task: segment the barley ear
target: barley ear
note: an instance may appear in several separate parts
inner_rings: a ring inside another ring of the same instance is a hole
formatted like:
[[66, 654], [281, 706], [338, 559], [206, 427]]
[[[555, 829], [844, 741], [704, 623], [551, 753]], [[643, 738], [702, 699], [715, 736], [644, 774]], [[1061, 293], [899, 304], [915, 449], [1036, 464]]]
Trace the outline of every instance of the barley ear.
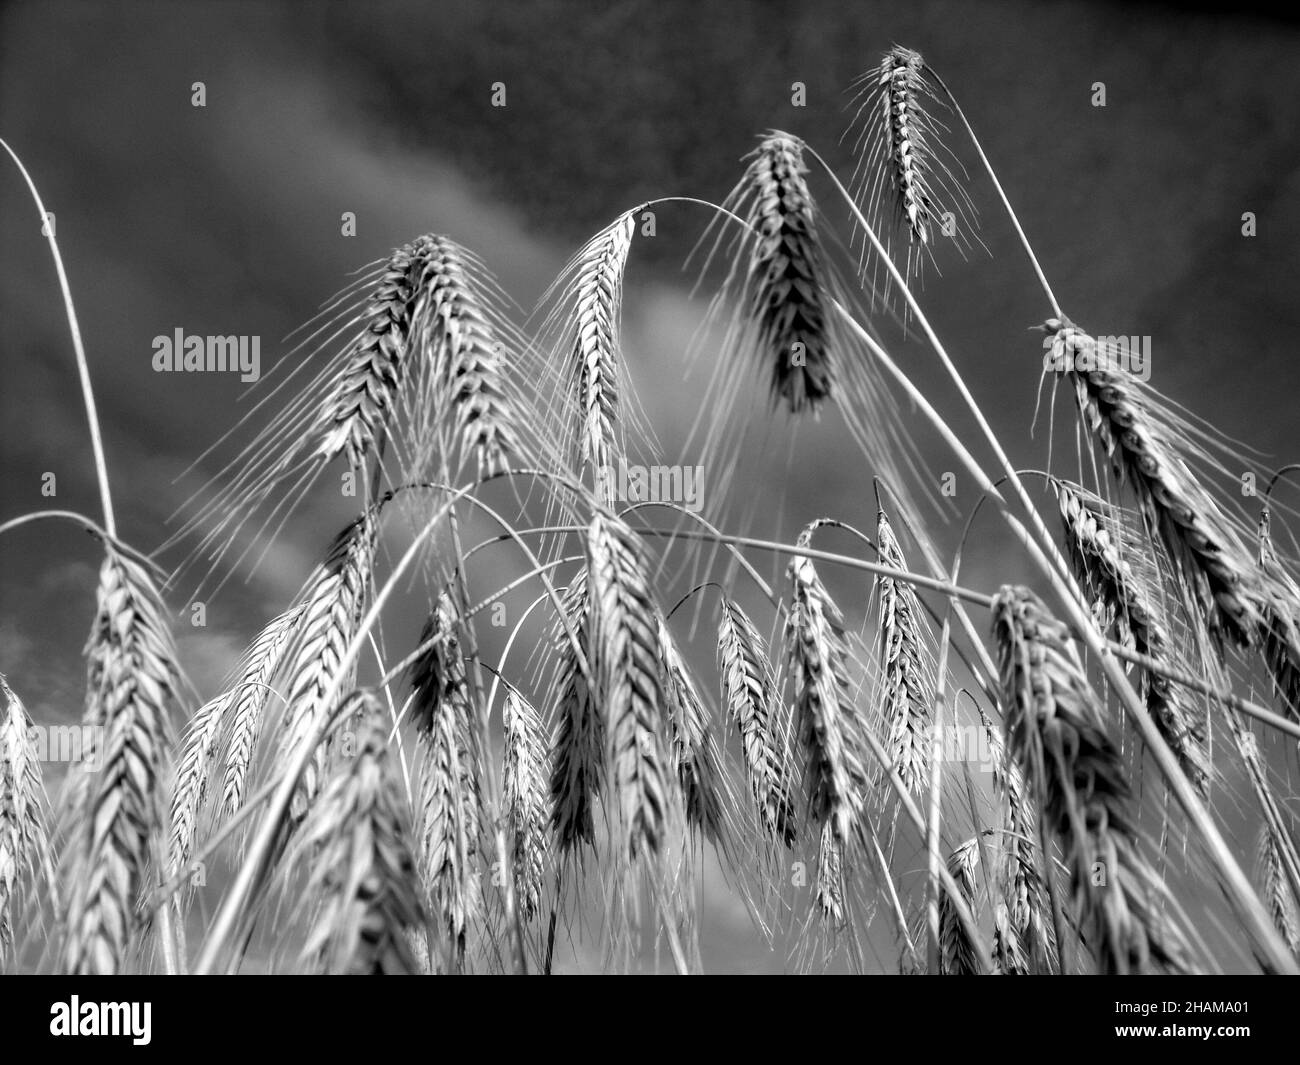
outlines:
[[357, 692], [344, 703], [343, 715], [356, 725], [356, 756], [328, 781], [301, 827], [296, 846], [312, 861], [307, 886], [308, 897], [320, 900], [318, 913], [303, 947], [303, 954], [320, 973], [355, 975], [415, 975], [422, 970], [413, 946], [424, 926], [412, 840], [410, 818], [398, 770], [393, 764], [388, 745], [389, 724], [381, 704], [372, 691]]
[[87, 649], [88, 670], [85, 724], [102, 732], [102, 744], [96, 752], [97, 771], [78, 766], [84, 782], [76, 787], [79, 820], [64, 855], [68, 904], [62, 966], [70, 974], [112, 975], [121, 972], [134, 952], [142, 926], [140, 903], [155, 835], [165, 822], [160, 800], [168, 740], [168, 717], [181, 679], [163, 605], [148, 568], [110, 544], [100, 573], [96, 615]]
[[541, 720], [536, 710], [514, 689], [507, 690], [503, 713], [505, 739], [503, 779], [504, 801], [512, 850], [512, 864], [516, 904], [524, 922], [532, 921], [539, 913], [546, 862], [546, 831], [551, 818], [550, 800], [545, 774], [545, 737]]
[[37, 888], [37, 877], [49, 877], [51, 853], [48, 831], [49, 807], [42, 777], [33, 723], [20, 699], [8, 685], [5, 676], [0, 673], [0, 694], [4, 702], [0, 723], [0, 972], [15, 950], [14, 919], [29, 890]]
[[1029, 790], [1061, 846], [1071, 879], [1073, 903], [1082, 934], [1103, 973], [1192, 972], [1191, 950], [1169, 911], [1175, 907], [1160, 877], [1141, 853], [1139, 830], [1131, 810], [1132, 800], [1121, 756], [1108, 735], [1097, 698], [1078, 663], [1066, 630], [1028, 588], [1005, 586], [993, 600], [994, 633], [999, 649], [1001, 683], [1008, 716], [1008, 746], [1021, 768]]

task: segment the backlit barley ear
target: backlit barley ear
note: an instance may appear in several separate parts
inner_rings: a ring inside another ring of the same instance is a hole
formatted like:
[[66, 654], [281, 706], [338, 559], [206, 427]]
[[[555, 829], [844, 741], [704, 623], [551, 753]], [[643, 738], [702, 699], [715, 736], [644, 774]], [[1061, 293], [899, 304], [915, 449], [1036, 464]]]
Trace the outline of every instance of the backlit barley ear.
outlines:
[[774, 671], [760, 635], [749, 618], [736, 603], [724, 598], [720, 623], [718, 652], [724, 703], [741, 739], [742, 754], [761, 823], [769, 836], [789, 847], [793, 845], [796, 834], [792, 784], [785, 746], [775, 727], [778, 696]]
[[1118, 482], [1130, 484], [1149, 532], [1163, 544], [1189, 604], [1218, 642], [1226, 638], [1242, 646], [1253, 646], [1261, 620], [1254, 602], [1254, 567], [1244, 546], [1219, 507], [1198, 480], [1180, 453], [1180, 441], [1190, 438], [1173, 414], [1164, 410], [1157, 396], [1133, 375], [1111, 366], [1094, 339], [1066, 320], [1049, 319], [1043, 327], [1052, 340], [1052, 363], [1066, 368], [1074, 384], [1080, 412], [1110, 459]]
[[720, 755], [702, 698], [691, 676], [665, 620], [661, 617], [658, 622], [659, 644], [664, 675], [663, 684], [666, 696], [667, 720], [678, 777], [685, 798], [688, 823], [700, 829], [708, 839], [716, 843], [722, 840], [724, 821], [723, 807], [724, 779]]
[[[1056, 482], [1058, 501], [1063, 524], [1066, 552], [1080, 586], [1093, 600], [1093, 612], [1104, 631], [1108, 630], [1120, 642], [1149, 657], [1168, 664], [1171, 646], [1162, 619], [1159, 590], [1151, 581], [1142, 581], [1120, 552], [1117, 521], [1108, 514], [1103, 501], [1070, 482]], [[1204, 715], [1185, 703], [1175, 685], [1161, 674], [1142, 669], [1139, 688], [1156, 725], [1179, 760], [1181, 767], [1203, 796], [1208, 793], [1211, 772]]]
[[413, 717], [419, 731], [423, 769], [421, 798], [420, 861], [432, 911], [439, 916], [449, 936], [457, 959], [464, 956], [469, 924], [476, 911], [476, 883], [482, 831], [480, 777], [474, 713], [459, 633], [459, 613], [449, 593], [443, 592], [422, 634], [421, 645], [433, 641], [412, 665]]
[[856, 109], [848, 133], [853, 135], [857, 159], [851, 185], [862, 212], [887, 247], [892, 244], [891, 234], [900, 228], [908, 236], [905, 262], [899, 264], [908, 279], [921, 273], [925, 258], [933, 255], [932, 246], [942, 235], [967, 248], [976, 227], [977, 212], [960, 178], [956, 177], [947, 160], [964, 173], [963, 169], [942, 141], [948, 129], [935, 113], [952, 110], [919, 52], [896, 46], [883, 56], [879, 65], [857, 79]]
[[234, 815], [242, 806], [246, 783], [270, 694], [270, 682], [278, 671], [289, 643], [305, 610], [305, 604], [291, 608], [272, 620], [259, 634], [246, 653], [230, 693], [232, 700], [228, 715], [230, 721], [222, 781], [222, 811], [227, 816]]
[[626, 386], [626, 373], [619, 338], [624, 272], [634, 231], [634, 217], [628, 212], [598, 234], [581, 250], [567, 273], [572, 275], [568, 297], [572, 301], [571, 322], [562, 334], [571, 362], [568, 388], [575, 415], [576, 460], [580, 469], [590, 467], [597, 471], [614, 468], [622, 453], [622, 430], [619, 424], [620, 396]]
[[663, 732], [665, 699], [660, 678], [656, 606], [650, 589], [645, 551], [634, 533], [622, 521], [597, 514], [588, 526], [587, 540], [591, 662], [606, 731], [606, 771], [617, 849], [621, 860], [660, 850], [667, 820], [669, 795]]
[[493, 284], [484, 266], [467, 250], [445, 237], [433, 236], [425, 280], [425, 305], [418, 325], [422, 342], [430, 353], [432, 371], [427, 381], [429, 401], [438, 409], [445, 408], [460, 448], [459, 457], [462, 464], [473, 454], [480, 476], [506, 468], [508, 455], [521, 451], [517, 431], [522, 424], [506, 374], [506, 340], [493, 297]]
[[995, 951], [1001, 949], [1008, 964], [1019, 958], [1014, 953], [1020, 948], [1037, 971], [1049, 971], [1056, 965], [1056, 951], [1049, 934], [1051, 918], [1047, 911], [1046, 888], [1042, 878], [1035, 841], [1039, 838], [1037, 813], [1026, 791], [1021, 767], [1007, 756], [1001, 734], [982, 708], [977, 707], [988, 745], [995, 792], [1001, 795], [1006, 804], [1005, 821], [1007, 832], [1000, 837], [999, 851], [1002, 856], [998, 873], [999, 885], [1007, 911], [1009, 930], [1000, 948], [995, 938]]
[[1300, 908], [1284, 869], [1281, 851], [1270, 828], [1266, 825], [1261, 831], [1259, 840], [1256, 877], [1261, 896], [1279, 933], [1290, 951], [1300, 959]]
[[[979, 958], [976, 947], [967, 936], [948, 891], [940, 891], [938, 900], [939, 920], [940, 969], [942, 975], [980, 975], [985, 968]], [[980, 857], [979, 839], [974, 838], [965, 842], [951, 853], [947, 861], [947, 869], [952, 876], [963, 899], [974, 914], [976, 910], [976, 886], [975, 873]]]
[[357, 753], [350, 763], [340, 765], [302, 825], [297, 846], [311, 865], [305, 896], [320, 903], [302, 953], [317, 972], [346, 975], [414, 975], [423, 971], [413, 947], [424, 927], [408, 810], [398, 769], [390, 756], [388, 741], [389, 726], [384, 710], [372, 691], [354, 693], [344, 708], [357, 727]]
[[345, 450], [352, 468], [361, 468], [375, 445], [378, 434], [392, 412], [409, 369], [412, 331], [416, 328], [424, 298], [423, 285], [427, 264], [436, 247], [427, 236], [396, 249], [374, 283], [361, 315], [361, 331], [342, 354], [343, 369], [320, 411], [319, 422], [322, 435], [315, 452], [328, 459]]
[[[557, 625], [555, 639], [557, 664], [554, 684], [557, 725], [554, 739], [550, 788], [553, 807], [553, 828], [557, 844], [562, 852], [570, 851], [580, 843], [594, 844], [594, 805], [601, 792], [605, 738], [604, 718], [580, 667], [579, 657], [562, 626]], [[590, 662], [588, 589], [585, 571], [579, 571], [569, 586], [563, 600], [564, 613], [577, 638], [578, 650]]]
[[1273, 680], [1275, 691], [1285, 712], [1295, 720], [1300, 721], [1300, 588], [1272, 549], [1265, 530], [1261, 537], [1260, 573], [1262, 586], [1258, 601], [1261, 617], [1259, 633], [1261, 652]]
[[[931, 745], [933, 692], [933, 670], [926, 661], [920, 621], [921, 608], [912, 585], [882, 576], [879, 580], [881, 633], [880, 642], [884, 701], [882, 716], [888, 730], [887, 750], [904, 785], [915, 795], [925, 795], [929, 786], [929, 749]], [[900, 570], [908, 568], [888, 519], [883, 510], [878, 513], [877, 537], [881, 564]]]
[[995, 905], [993, 937], [993, 954], [994, 972], [999, 975], [1030, 975], [1030, 964], [1019, 935], [1012, 922], [1007, 904], [999, 902]]
[[48, 831], [48, 803], [42, 777], [33, 723], [21, 701], [0, 673], [0, 694], [4, 702], [0, 720], [0, 972], [14, 951], [14, 915], [19, 912], [26, 891], [37, 887], [37, 877], [47, 877], [51, 858]]
[[[864, 802], [866, 780], [857, 731], [861, 726], [849, 695], [843, 619], [809, 559], [796, 555], [786, 571], [791, 588], [791, 605], [785, 624], [785, 646], [794, 689], [794, 713], [798, 723], [806, 760], [805, 777], [810, 812], [817, 825], [833, 820], [840, 842], [847, 841]], [[808, 531], [799, 539], [799, 547], [807, 547]]]
[[749, 167], [729, 202], [753, 229], [745, 272], [745, 302], [756, 327], [765, 358], [770, 360], [773, 398], [783, 400], [792, 413], [815, 409], [831, 395], [835, 376], [827, 325], [825, 299], [826, 272], [817, 232], [817, 211], [806, 181], [807, 168], [803, 160], [801, 140], [784, 133], [773, 133], [764, 139], [751, 157]]
[[1067, 628], [1052, 617], [1035, 595], [1026, 588], [1005, 586], [993, 602], [993, 631], [998, 646], [1001, 682], [1008, 716], [1008, 743], [1049, 826], [1059, 842], [1071, 879], [1073, 906], [1082, 937], [1104, 973], [1191, 972], [1190, 948], [1171, 914], [1174, 905], [1160, 877], [1143, 856], [1122, 757], [1107, 734], [1098, 701], [1072, 651]]
[[148, 569], [111, 545], [100, 572], [96, 615], [87, 649], [88, 670], [85, 724], [103, 730], [96, 751], [97, 770], [77, 766], [84, 783], [75, 790], [80, 805], [75, 833], [64, 852], [68, 905], [62, 968], [70, 973], [99, 975], [120, 973], [132, 955], [141, 926], [140, 903], [155, 834], [164, 825], [161, 786], [168, 746], [169, 712], [179, 686], [179, 672], [163, 605]]
[[843, 924], [846, 915], [842, 864], [843, 852], [832, 821], [828, 820], [821, 826], [815, 893], [816, 902], [824, 920], [837, 925]]
[[513, 854], [512, 859], [516, 907], [523, 921], [531, 921], [539, 912], [544, 873], [547, 828], [551, 815], [545, 772], [545, 739], [542, 723], [535, 709], [512, 688], [507, 691], [503, 713], [505, 760], [503, 776], [505, 805]]
[[201, 706], [194, 715], [187, 731], [176, 773], [170, 814], [169, 871], [172, 876], [177, 875], [189, 860], [197, 821], [206, 797], [213, 755], [224, 720], [233, 700], [233, 692], [225, 692]]
[[[326, 721], [336, 719], [337, 700], [327, 707], [324, 701], [332, 679], [339, 668], [362, 617], [372, 576], [377, 529], [375, 515], [366, 514], [352, 522], [336, 537], [323, 563], [308, 580], [286, 667], [286, 703], [279, 758], [284, 761]], [[290, 818], [295, 823], [301, 819], [318, 791], [324, 771], [327, 751], [325, 739], [317, 743], [297, 785], [290, 806]]]

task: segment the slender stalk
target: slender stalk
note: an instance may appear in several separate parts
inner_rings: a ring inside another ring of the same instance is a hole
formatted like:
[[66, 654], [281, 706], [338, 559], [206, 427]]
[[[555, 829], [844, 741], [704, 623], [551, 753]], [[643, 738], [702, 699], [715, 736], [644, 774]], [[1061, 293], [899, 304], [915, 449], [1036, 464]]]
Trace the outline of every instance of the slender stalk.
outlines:
[[90, 434], [103, 513], [104, 529], [110, 538], [116, 538], [116, 527], [106, 462], [97, 411], [82, 338], [66, 272], [53, 228], [47, 224], [47, 212], [34, 182], [20, 158], [4, 140], [0, 138], [0, 144], [12, 159], [22, 175], [35, 202], [52, 255], [64, 303], [78, 371]]

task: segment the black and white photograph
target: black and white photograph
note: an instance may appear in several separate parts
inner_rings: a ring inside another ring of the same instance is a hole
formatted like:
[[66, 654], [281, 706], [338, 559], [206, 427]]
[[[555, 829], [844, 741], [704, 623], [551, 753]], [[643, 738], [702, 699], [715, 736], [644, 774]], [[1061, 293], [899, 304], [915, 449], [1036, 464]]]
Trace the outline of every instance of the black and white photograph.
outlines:
[[[0, 13], [0, 971], [46, 996], [21, 1023], [39, 1041], [170, 1046], [172, 975], [473, 975], [1202, 976], [1205, 983], [1104, 984], [1080, 1043], [1254, 1042], [1285, 1017], [1245, 975], [1300, 975], [1300, 21], [1266, 4], [997, 0], [494, 0], [9, 0]], [[958, 1004], [971, 985], [875, 982], [876, 995]], [[227, 981], [217, 994], [265, 998]]]

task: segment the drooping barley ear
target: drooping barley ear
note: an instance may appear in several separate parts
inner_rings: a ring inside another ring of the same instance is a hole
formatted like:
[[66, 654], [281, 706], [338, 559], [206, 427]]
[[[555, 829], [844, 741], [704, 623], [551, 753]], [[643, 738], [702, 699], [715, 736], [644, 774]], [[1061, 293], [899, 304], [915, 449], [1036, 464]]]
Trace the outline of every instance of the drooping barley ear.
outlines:
[[[925, 795], [929, 785], [929, 749], [931, 744], [933, 695], [932, 667], [928, 670], [922, 638], [920, 605], [912, 585], [882, 576], [879, 581], [880, 650], [883, 690], [882, 716], [888, 731], [887, 751], [902, 782], [915, 796]], [[881, 564], [900, 570], [909, 568], [885, 512], [878, 512], [877, 541]]]
[[170, 813], [169, 874], [175, 877], [189, 862], [197, 821], [206, 798], [213, 755], [225, 718], [233, 700], [233, 692], [225, 692], [203, 705], [195, 713], [188, 728], [176, 772]]
[[[575, 263], [571, 347], [572, 367], [569, 388], [577, 417], [576, 448], [580, 470], [588, 465], [597, 472], [613, 468], [622, 453], [619, 409], [626, 373], [619, 341], [623, 279], [635, 223], [630, 211], [595, 236], [580, 252]], [[601, 503], [613, 502], [604, 497]]]
[[988, 746], [995, 791], [1005, 799], [1007, 832], [999, 848], [1003, 861], [999, 876], [1010, 928], [1001, 947], [995, 942], [995, 952], [1000, 949], [1008, 962], [1016, 960], [1015, 950], [1019, 947], [1038, 971], [1049, 970], [1056, 964], [1056, 952], [1048, 931], [1051, 922], [1045, 899], [1045, 888], [1034, 842], [1039, 838], [1037, 813], [1024, 787], [1024, 778], [1019, 765], [1007, 757], [1001, 734], [982, 708], [978, 707]]
[[[1169, 662], [1171, 645], [1163, 620], [1158, 588], [1141, 579], [1121, 553], [1118, 524], [1107, 512], [1103, 502], [1077, 485], [1061, 481], [1056, 484], [1067, 556], [1082, 589], [1092, 598], [1093, 613], [1103, 631], [1107, 630], [1120, 642], [1158, 661]], [[1183, 701], [1178, 690], [1166, 676], [1144, 669], [1140, 676], [1140, 692], [1153, 719], [1190, 780], [1204, 797], [1208, 792], [1211, 774], [1205, 717]]]
[[1275, 691], [1285, 712], [1295, 720], [1300, 721], [1300, 587], [1274, 551], [1268, 532], [1268, 511], [1266, 507], [1261, 518], [1259, 565], [1261, 577], [1261, 589], [1258, 601], [1261, 617], [1259, 634], [1261, 652], [1273, 680]]
[[891, 234], [900, 229], [907, 234], [908, 246], [902, 272], [908, 279], [921, 273], [924, 261], [938, 236], [945, 236], [968, 248], [976, 228], [977, 212], [961, 180], [957, 178], [947, 160], [963, 170], [942, 140], [947, 128], [935, 113], [951, 111], [919, 52], [896, 45], [882, 57], [880, 64], [856, 80], [855, 113], [848, 132], [854, 134], [854, 148], [857, 160], [850, 185], [863, 213], [882, 240], [892, 245]]
[[673, 756], [685, 800], [688, 824], [700, 829], [709, 840], [715, 843], [724, 843], [724, 805], [725, 782], [720, 755], [706, 708], [663, 616], [658, 619], [659, 648], [663, 670], [663, 689], [666, 695], [667, 721]]
[[161, 790], [168, 747], [169, 711], [181, 683], [174, 647], [153, 577], [142, 564], [110, 544], [100, 572], [96, 615], [87, 649], [88, 671], [85, 722], [103, 738], [96, 741], [97, 771], [80, 765], [85, 785], [74, 790], [79, 799], [78, 826], [64, 853], [68, 906], [62, 968], [70, 973], [103, 975], [119, 973], [132, 955], [141, 923], [139, 905], [155, 835], [164, 825]]
[[1025, 951], [1019, 934], [1013, 924], [1006, 903], [998, 901], [994, 909], [993, 952], [993, 967], [996, 975], [1029, 975], [1031, 971], [1029, 959]]
[[562, 625], [557, 625], [555, 638], [556, 670], [554, 685], [557, 724], [554, 738], [550, 784], [553, 814], [553, 830], [559, 849], [566, 853], [583, 843], [594, 845], [594, 805], [601, 793], [605, 739], [604, 719], [581, 669], [579, 653], [589, 662], [589, 605], [586, 572], [580, 570], [569, 585], [562, 603], [565, 615], [577, 639], [577, 652]]
[[457, 958], [464, 956], [469, 924], [476, 912], [475, 879], [480, 853], [482, 825], [480, 771], [474, 715], [459, 629], [460, 616], [452, 596], [444, 590], [421, 635], [421, 645], [432, 642], [410, 667], [413, 692], [412, 712], [419, 732], [423, 766], [419, 857], [432, 912], [438, 915], [449, 935]]
[[0, 972], [14, 949], [14, 918], [29, 890], [36, 887], [38, 877], [48, 877], [51, 855], [48, 832], [49, 806], [43, 782], [33, 723], [20, 699], [8, 685], [5, 676], [0, 673], [0, 694], [5, 702], [0, 717]]
[[460, 463], [474, 455], [480, 476], [506, 468], [508, 455], [521, 451], [518, 431], [523, 422], [515, 408], [514, 396], [506, 376], [505, 343], [493, 298], [493, 285], [484, 266], [468, 251], [446, 237], [432, 236], [425, 278], [425, 305], [417, 327], [431, 359], [426, 395], [434, 409], [445, 409], [460, 445]]
[[259, 634], [245, 655], [230, 693], [232, 700], [228, 716], [230, 722], [222, 782], [222, 811], [227, 817], [235, 814], [242, 805], [247, 780], [270, 693], [270, 682], [280, 668], [285, 652], [303, 614], [306, 605], [298, 605], [272, 620]]
[[505, 740], [503, 782], [509, 835], [512, 845], [515, 904], [522, 919], [527, 922], [533, 920], [540, 908], [546, 857], [546, 831], [551, 819], [550, 801], [546, 778], [546, 751], [543, 725], [537, 711], [512, 688], [507, 691], [503, 712]]
[[411, 337], [418, 324], [426, 296], [424, 284], [430, 258], [437, 252], [433, 237], [421, 237], [395, 250], [372, 287], [361, 315], [361, 330], [342, 353], [343, 370], [324, 401], [317, 421], [322, 433], [315, 453], [328, 459], [345, 450], [352, 468], [361, 469], [376, 443], [380, 430], [397, 405], [397, 397], [407, 376], [412, 355]]
[[[1004, 586], [993, 601], [993, 629], [999, 652], [1000, 676], [1008, 717], [1008, 745], [1025, 775], [1027, 786], [1060, 844], [1071, 879], [1073, 904], [1083, 937], [1104, 973], [1191, 972], [1190, 950], [1182, 932], [1168, 912], [1174, 905], [1158, 874], [1141, 853], [1139, 829], [1130, 811], [1132, 800], [1121, 756], [1106, 732], [1098, 701], [1070, 646], [1068, 631], [1027, 588]], [[1104, 871], [1103, 883], [1097, 883], [1096, 869]]]
[[[336, 720], [337, 703], [324, 705], [332, 678], [340, 666], [363, 615], [373, 570], [377, 525], [373, 512], [368, 512], [345, 527], [332, 544], [325, 559], [308, 580], [303, 598], [301, 615], [293, 627], [292, 646], [286, 657], [286, 705], [279, 757], [283, 763], [327, 721]], [[318, 791], [325, 767], [327, 748], [324, 739], [316, 745], [293, 794], [289, 814], [292, 824], [300, 821]]]
[[586, 540], [590, 605], [590, 652], [598, 704], [605, 718], [606, 770], [616, 852], [624, 860], [660, 851], [669, 813], [669, 785], [663, 727], [666, 701], [660, 677], [656, 606], [647, 575], [649, 571], [644, 549], [632, 529], [617, 519], [597, 514], [588, 527]]
[[769, 836], [789, 847], [793, 845], [796, 835], [792, 785], [785, 746], [775, 727], [778, 697], [775, 675], [761, 636], [740, 606], [724, 598], [719, 629], [718, 653], [724, 703], [741, 739], [742, 754], [761, 823]]
[[311, 863], [306, 897], [319, 900], [319, 908], [303, 949], [303, 956], [320, 973], [351, 975], [415, 975], [422, 970], [412, 944], [424, 927], [409, 815], [399, 773], [389, 754], [387, 718], [377, 697], [369, 690], [355, 693], [345, 702], [344, 713], [356, 726], [356, 754], [349, 764], [342, 764], [324, 787], [301, 827], [297, 845]]
[[843, 924], [846, 916], [843, 873], [843, 847], [832, 820], [827, 820], [822, 825], [819, 838], [819, 849], [815, 898], [823, 919], [837, 926]]
[[1082, 415], [1110, 459], [1117, 481], [1130, 485], [1149, 533], [1163, 544], [1191, 611], [1202, 619], [1210, 636], [1220, 643], [1226, 638], [1244, 647], [1253, 645], [1261, 621], [1255, 603], [1255, 572], [1247, 551], [1218, 505], [1195, 476], [1179, 448], [1178, 420], [1132, 375], [1116, 367], [1117, 360], [1093, 338], [1067, 320], [1049, 319], [1043, 328], [1051, 338], [1052, 364], [1068, 372], [1075, 386], [1077, 402]]
[[1259, 839], [1256, 877], [1261, 896], [1279, 933], [1290, 951], [1300, 957], [1300, 907], [1284, 869], [1282, 854], [1272, 830], [1266, 824], [1261, 830]]
[[817, 210], [806, 181], [807, 169], [802, 156], [802, 142], [789, 134], [774, 132], [761, 141], [732, 199], [753, 231], [746, 268], [744, 301], [756, 326], [765, 358], [770, 359], [773, 399], [784, 400], [792, 414], [815, 409], [832, 394], [835, 376], [824, 302], [826, 275], [817, 229]]
[[[785, 646], [794, 689], [794, 714], [798, 722], [805, 759], [805, 780], [810, 814], [817, 825], [833, 821], [839, 841], [847, 841], [864, 803], [866, 779], [858, 731], [861, 725], [849, 695], [846, 647], [842, 617], [809, 558], [796, 555], [786, 570], [791, 588], [791, 606], [785, 622]], [[808, 530], [799, 539], [800, 548], [808, 545]]]
[[[940, 970], [942, 975], [980, 975], [986, 970], [979, 957], [978, 947], [967, 936], [948, 892], [940, 891], [938, 900], [939, 922]], [[975, 873], [980, 857], [979, 840], [977, 836], [965, 842], [951, 853], [947, 861], [947, 868], [964, 900], [974, 914], [976, 910], [976, 886]]]

